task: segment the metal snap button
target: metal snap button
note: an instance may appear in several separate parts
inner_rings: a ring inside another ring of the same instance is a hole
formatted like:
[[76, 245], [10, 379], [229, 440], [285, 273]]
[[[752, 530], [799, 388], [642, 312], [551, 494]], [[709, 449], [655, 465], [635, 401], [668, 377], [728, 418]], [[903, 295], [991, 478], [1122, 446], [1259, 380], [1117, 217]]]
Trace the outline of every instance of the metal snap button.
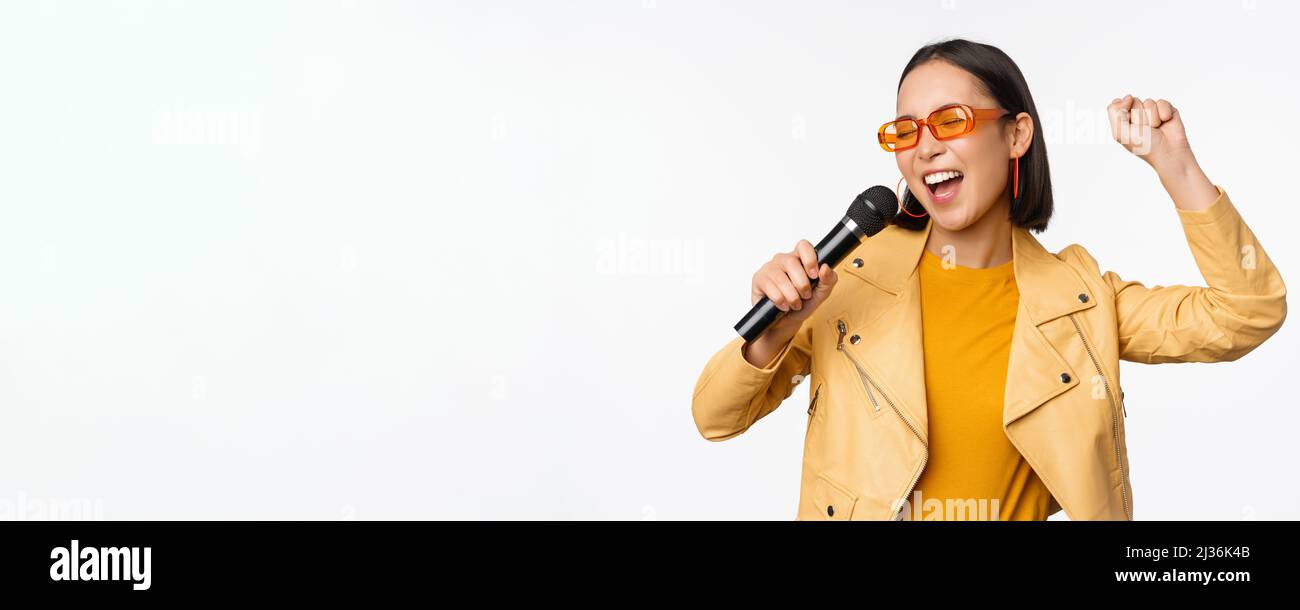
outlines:
[[1071, 380], [1071, 376], [1067, 373], [1062, 373], [1060, 374], [1060, 378], [1063, 384], [1064, 383], [1069, 383]]
[[1077, 297], [1080, 302], [1083, 303], [1087, 303], [1089, 299], [1088, 295], [1084, 293], [1080, 293]]
[[860, 336], [856, 334], [850, 337], [850, 340], [851, 344], [858, 344], [860, 340]]
[[853, 266], [857, 268], [859, 268], [863, 266], [863, 260], [860, 258], [855, 258], [852, 262]]

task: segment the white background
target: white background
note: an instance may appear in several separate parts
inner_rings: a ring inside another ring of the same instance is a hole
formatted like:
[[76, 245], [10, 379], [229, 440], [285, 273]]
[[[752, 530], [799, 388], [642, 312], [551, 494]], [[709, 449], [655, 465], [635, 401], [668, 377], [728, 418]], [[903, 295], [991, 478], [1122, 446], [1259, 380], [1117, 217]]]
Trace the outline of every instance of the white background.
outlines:
[[[1183, 113], [1194, 150], [1210, 178], [1225, 188], [1287, 279], [1297, 273], [1295, 24], [1300, 12], [1293, 2], [726, 2], [618, 0], [599, 2], [5, 2], [0, 17], [0, 518], [211, 519], [792, 519], [796, 508], [807, 396], [805, 388], [744, 435], [716, 445], [699, 437], [689, 411], [695, 377], [749, 306], [749, 276], [775, 252], [824, 235], [859, 191], [900, 177], [893, 158], [871, 140], [875, 127], [894, 115], [899, 73], [918, 46], [952, 35], [995, 44], [1016, 60], [1028, 79], [1047, 136], [1057, 208], [1044, 245], [1084, 244], [1106, 269], [1149, 284], [1202, 283], [1169, 200], [1151, 169], [1108, 137], [1104, 106], [1123, 94], [1170, 99]], [[1298, 519], [1295, 369], [1298, 322], [1290, 321], [1267, 343], [1235, 364], [1123, 366], [1136, 519]]]

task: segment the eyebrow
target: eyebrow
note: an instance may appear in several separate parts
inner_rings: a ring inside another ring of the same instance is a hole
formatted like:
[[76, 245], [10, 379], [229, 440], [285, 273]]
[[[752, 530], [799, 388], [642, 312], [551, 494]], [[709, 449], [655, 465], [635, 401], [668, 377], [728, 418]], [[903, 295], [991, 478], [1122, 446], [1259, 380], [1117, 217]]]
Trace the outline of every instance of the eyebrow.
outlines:
[[[962, 103], [955, 101], [950, 101], [944, 103], [940, 105], [935, 108], [936, 110], [944, 107]], [[902, 119], [915, 119], [914, 115], [907, 114], [897, 116], [895, 120]]]

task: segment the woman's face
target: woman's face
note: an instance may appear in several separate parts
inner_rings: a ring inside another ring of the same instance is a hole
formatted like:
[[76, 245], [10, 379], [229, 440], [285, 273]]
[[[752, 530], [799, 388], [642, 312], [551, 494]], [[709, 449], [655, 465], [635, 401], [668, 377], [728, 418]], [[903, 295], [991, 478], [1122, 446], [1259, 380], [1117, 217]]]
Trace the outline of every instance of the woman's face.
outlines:
[[[937, 226], [952, 232], [968, 228], [998, 203], [1006, 211], [1010, 201], [1010, 159], [1022, 154], [1031, 139], [1023, 134], [1016, 138], [1016, 121], [979, 120], [973, 132], [957, 138], [940, 141], [935, 139], [927, 127], [922, 126], [917, 146], [895, 153], [898, 167], [910, 190], [921, 203]], [[974, 109], [1001, 108], [994, 100], [982, 93], [975, 77], [952, 64], [936, 60], [917, 66], [906, 76], [898, 92], [897, 117], [925, 118], [936, 109], [952, 103], [963, 103]], [[926, 184], [925, 175], [943, 170], [954, 170], [961, 173], [961, 177], [937, 188]], [[1020, 113], [1022, 127], [1032, 130], [1032, 122], [1027, 113]]]

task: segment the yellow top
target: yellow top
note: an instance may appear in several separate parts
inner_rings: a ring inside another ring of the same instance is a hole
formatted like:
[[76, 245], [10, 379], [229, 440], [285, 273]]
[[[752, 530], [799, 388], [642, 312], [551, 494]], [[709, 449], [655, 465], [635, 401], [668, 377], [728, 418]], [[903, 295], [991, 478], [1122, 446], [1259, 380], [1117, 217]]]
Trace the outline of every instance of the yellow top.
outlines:
[[905, 518], [922, 520], [1046, 520], [1051, 496], [1048, 490], [1008, 438], [1002, 424], [1008, 360], [1019, 296], [1011, 262], [985, 269], [955, 266], [924, 249], [920, 271], [926, 394], [928, 409], [929, 459], [911, 495]]

